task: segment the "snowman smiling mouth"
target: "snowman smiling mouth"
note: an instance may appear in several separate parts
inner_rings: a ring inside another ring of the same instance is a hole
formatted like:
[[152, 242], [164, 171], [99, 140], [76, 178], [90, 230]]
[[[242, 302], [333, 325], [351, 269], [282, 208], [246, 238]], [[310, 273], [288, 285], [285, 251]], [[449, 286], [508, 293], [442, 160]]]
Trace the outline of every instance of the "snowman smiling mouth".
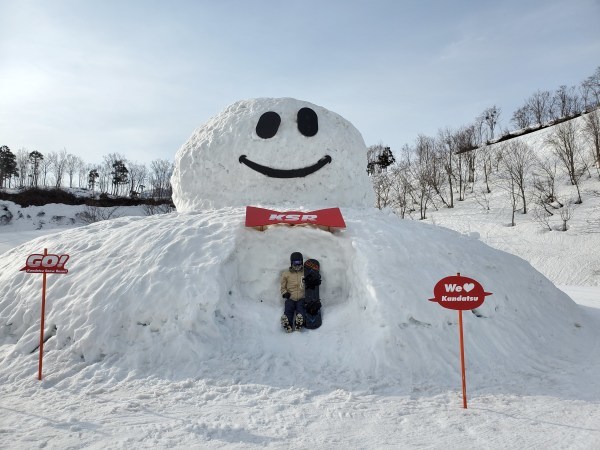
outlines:
[[309, 166], [297, 169], [276, 169], [259, 164], [247, 158], [246, 154], [239, 157], [239, 162], [244, 164], [250, 168], [266, 176], [274, 178], [296, 178], [305, 177], [317, 171], [326, 165], [332, 162], [332, 158], [328, 155], [326, 155], [320, 159], [317, 163]]
[[[295, 169], [277, 169], [262, 165], [248, 159], [246, 155], [239, 156], [239, 162], [246, 165], [253, 170], [266, 176], [274, 178], [298, 178], [305, 177], [314, 173], [333, 161], [329, 155], [326, 155], [313, 165]], [[262, 114], [256, 126], [256, 136], [264, 140], [272, 139], [277, 133], [281, 122], [281, 117], [276, 111], [269, 111]], [[315, 136], [318, 132], [319, 127], [318, 122], [318, 117], [315, 111], [307, 107], [303, 107], [298, 110], [296, 121], [299, 133], [308, 138]]]

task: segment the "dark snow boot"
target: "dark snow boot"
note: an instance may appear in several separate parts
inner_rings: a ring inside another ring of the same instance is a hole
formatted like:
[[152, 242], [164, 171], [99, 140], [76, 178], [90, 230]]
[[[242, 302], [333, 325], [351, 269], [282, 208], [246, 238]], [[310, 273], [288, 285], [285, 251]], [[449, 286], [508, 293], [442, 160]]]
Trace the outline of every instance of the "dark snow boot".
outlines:
[[295, 326], [297, 331], [300, 331], [302, 328], [304, 324], [304, 319], [302, 315], [303, 314], [298, 313], [295, 318]]
[[293, 332], [292, 326], [290, 324], [288, 319], [286, 315], [283, 315], [281, 318], [281, 324], [287, 333], [289, 333]]

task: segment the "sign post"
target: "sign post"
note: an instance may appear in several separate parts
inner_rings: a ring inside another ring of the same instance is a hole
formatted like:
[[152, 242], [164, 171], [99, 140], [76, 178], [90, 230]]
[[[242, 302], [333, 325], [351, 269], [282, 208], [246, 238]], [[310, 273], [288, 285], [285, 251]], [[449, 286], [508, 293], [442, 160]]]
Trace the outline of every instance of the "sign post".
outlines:
[[449, 309], [458, 310], [459, 326], [459, 335], [460, 353], [462, 382], [463, 408], [467, 410], [466, 376], [464, 342], [463, 323], [463, 310], [472, 310], [482, 305], [486, 296], [493, 294], [485, 291], [481, 284], [474, 279], [462, 276], [458, 272], [457, 275], [443, 278], [434, 286], [434, 298], [428, 300], [439, 303], [443, 307]]
[[33, 254], [28, 257], [26, 261], [26, 266], [19, 270], [28, 273], [43, 273], [42, 291], [41, 320], [39, 351], [38, 380], [42, 380], [43, 347], [44, 343], [45, 314], [46, 294], [47, 273], [65, 274], [69, 271], [64, 267], [70, 255], [59, 255], [49, 254], [45, 248], [43, 254]]
[[465, 356], [464, 348], [463, 325], [462, 317], [463, 310], [458, 310], [459, 318], [459, 334], [460, 350], [461, 368], [462, 382], [463, 404], [463, 408], [467, 409], [466, 381]]
[[[38, 376], [38, 380], [42, 380], [42, 366], [44, 337], [45, 319], [45, 314], [46, 292], [46, 286], [47, 276], [46, 272], [43, 272], [42, 300], [41, 311], [41, 323], [40, 336], [39, 353]], [[47, 249], [44, 249], [44, 256], [47, 256]]]

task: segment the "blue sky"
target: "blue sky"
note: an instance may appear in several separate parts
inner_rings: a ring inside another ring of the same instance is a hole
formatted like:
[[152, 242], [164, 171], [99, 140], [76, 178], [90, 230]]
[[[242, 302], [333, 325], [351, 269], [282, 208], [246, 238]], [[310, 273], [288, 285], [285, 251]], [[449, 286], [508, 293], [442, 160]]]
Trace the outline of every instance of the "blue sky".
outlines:
[[371, 0], [367, 1], [257, 1], [229, 0], [199, 1], [54, 0], [50, 1], [0, 0], [0, 145], [8, 145], [14, 152], [22, 147], [44, 153], [65, 148], [89, 162], [100, 162], [104, 154], [117, 151], [133, 161], [148, 162], [156, 158], [171, 159], [195, 128], [236, 100], [257, 97], [293, 97], [326, 107], [350, 120], [362, 133], [367, 145], [383, 143], [398, 151], [404, 143], [412, 143], [419, 133], [434, 135], [439, 128], [466, 125], [486, 108], [495, 104], [502, 109], [501, 125], [509, 127], [510, 115], [536, 90], [580, 83], [600, 65], [600, 0], [418, 1]]

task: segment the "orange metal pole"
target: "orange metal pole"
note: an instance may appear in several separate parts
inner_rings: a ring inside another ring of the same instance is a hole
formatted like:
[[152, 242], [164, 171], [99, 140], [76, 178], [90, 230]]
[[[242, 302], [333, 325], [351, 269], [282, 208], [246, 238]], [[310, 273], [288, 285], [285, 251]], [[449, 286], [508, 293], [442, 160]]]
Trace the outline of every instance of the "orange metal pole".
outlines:
[[[41, 329], [40, 334], [39, 357], [38, 380], [42, 380], [42, 366], [43, 350], [44, 338], [45, 316], [45, 312], [46, 290], [46, 279], [47, 275], [44, 271], [43, 276], [42, 298], [41, 315]], [[47, 254], [47, 249], [44, 249], [44, 256], [48, 255]]]
[[461, 363], [462, 381], [463, 403], [463, 408], [467, 409], [466, 381], [465, 360], [463, 329], [462, 310], [459, 310], [459, 329], [460, 351]]

